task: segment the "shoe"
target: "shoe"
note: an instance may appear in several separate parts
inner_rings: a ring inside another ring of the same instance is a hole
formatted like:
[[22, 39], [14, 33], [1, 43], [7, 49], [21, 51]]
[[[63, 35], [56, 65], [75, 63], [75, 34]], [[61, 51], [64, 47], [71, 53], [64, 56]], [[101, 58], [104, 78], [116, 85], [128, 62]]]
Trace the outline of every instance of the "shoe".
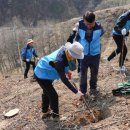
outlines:
[[120, 67], [120, 72], [126, 72], [127, 70], [125, 66], [121, 66], [123, 67]]
[[30, 80], [30, 82], [36, 82], [36, 78], [32, 77]]
[[99, 94], [99, 91], [95, 89], [91, 89], [89, 93], [90, 95], [91, 97], [91, 95], [96, 96]]
[[90, 97], [92, 101], [95, 101], [98, 96], [99, 92], [98, 90], [93, 89], [91, 90], [90, 91]]
[[113, 70], [117, 70], [115, 71], [119, 72], [123, 73], [127, 71], [126, 67], [124, 66], [116, 68]]
[[51, 116], [51, 113], [49, 112], [45, 112], [47, 113], [43, 113], [42, 118], [43, 119], [47, 118]]
[[50, 119], [55, 122], [59, 122], [60, 120], [60, 118], [58, 117], [54, 117], [56, 118], [51, 117]]
[[24, 76], [24, 79], [29, 78], [26, 76]]
[[55, 122], [58, 122], [60, 119], [59, 115], [52, 113], [51, 112], [51, 116], [50, 119]]
[[108, 56], [105, 56], [103, 59], [104, 63], [108, 63], [109, 61], [108, 60]]

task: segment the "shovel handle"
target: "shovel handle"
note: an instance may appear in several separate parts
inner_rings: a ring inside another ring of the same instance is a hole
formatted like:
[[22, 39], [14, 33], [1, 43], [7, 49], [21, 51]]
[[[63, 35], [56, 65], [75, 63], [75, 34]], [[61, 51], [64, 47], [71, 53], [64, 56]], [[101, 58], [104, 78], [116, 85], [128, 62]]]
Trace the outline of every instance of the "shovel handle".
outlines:
[[[93, 119], [93, 122], [96, 122], [96, 119], [93, 112], [89, 107], [84, 96], [82, 96], [83, 101], [85, 105], [89, 111], [92, 115]], [[74, 81], [73, 82], [71, 78], [72, 85], [73, 84], [74, 85], [77, 90], [78, 90], [77, 86]]]

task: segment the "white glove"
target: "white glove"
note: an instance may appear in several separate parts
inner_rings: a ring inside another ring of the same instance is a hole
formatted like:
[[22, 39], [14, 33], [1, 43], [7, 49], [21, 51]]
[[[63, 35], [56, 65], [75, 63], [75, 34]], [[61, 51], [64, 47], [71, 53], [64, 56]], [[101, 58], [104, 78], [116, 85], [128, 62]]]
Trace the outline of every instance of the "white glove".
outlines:
[[36, 58], [39, 62], [40, 58], [39, 57]]
[[84, 95], [81, 91], [79, 91], [75, 94], [80, 98]]
[[126, 34], [127, 33], [125, 28], [121, 30], [122, 35], [125, 36]]
[[25, 60], [28, 62], [31, 60], [27, 59]]
[[75, 27], [79, 28], [77, 27], [79, 27], [79, 23], [78, 21], [75, 25]]

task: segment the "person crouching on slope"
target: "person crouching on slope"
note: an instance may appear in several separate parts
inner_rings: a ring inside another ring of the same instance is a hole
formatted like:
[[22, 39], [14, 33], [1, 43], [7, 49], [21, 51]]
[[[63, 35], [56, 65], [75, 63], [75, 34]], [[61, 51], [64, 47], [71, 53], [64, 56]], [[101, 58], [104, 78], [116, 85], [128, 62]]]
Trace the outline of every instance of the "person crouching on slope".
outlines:
[[83, 49], [82, 45], [78, 42], [74, 42], [72, 45], [70, 42], [69, 47], [67, 44], [67, 48], [64, 46], [55, 51], [48, 55], [41, 58], [41, 59], [38, 63], [34, 71], [34, 74], [38, 83], [43, 90], [42, 99], [42, 110], [43, 114], [42, 118], [46, 118], [46, 117], [50, 116], [49, 109], [50, 106], [52, 113], [51, 115], [54, 120], [55, 117], [55, 119], [59, 118], [59, 114], [58, 99], [58, 95], [52, 84], [54, 80], [61, 79], [64, 84], [74, 93], [80, 98], [84, 95], [80, 92], [81, 91], [76, 90], [74, 86], [71, 84], [66, 76], [67, 70], [73, 70], [71, 62], [72, 61], [76, 59], [83, 59], [84, 57]]

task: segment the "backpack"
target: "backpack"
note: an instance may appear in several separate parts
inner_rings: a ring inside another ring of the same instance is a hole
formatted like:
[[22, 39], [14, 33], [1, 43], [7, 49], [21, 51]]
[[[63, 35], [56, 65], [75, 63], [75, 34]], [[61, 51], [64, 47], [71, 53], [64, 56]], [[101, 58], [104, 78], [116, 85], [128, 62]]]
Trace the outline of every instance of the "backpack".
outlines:
[[24, 61], [26, 60], [26, 55], [27, 49], [28, 48], [24, 47], [23, 46], [21, 54], [23, 62]]
[[117, 89], [113, 89], [112, 92], [114, 96], [118, 96], [130, 94], [130, 79], [128, 82], [118, 83], [118, 88]]

